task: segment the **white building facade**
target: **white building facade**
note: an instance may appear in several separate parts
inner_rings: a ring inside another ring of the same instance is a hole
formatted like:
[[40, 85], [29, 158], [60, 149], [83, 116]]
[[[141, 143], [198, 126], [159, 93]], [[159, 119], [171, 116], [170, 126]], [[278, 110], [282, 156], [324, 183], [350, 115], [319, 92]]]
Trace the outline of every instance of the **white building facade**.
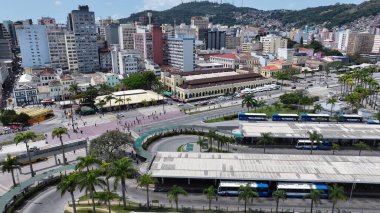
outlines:
[[167, 41], [167, 50], [166, 48], [167, 53], [168, 65], [183, 71], [193, 71], [195, 68], [195, 39], [193, 38], [168, 38]]

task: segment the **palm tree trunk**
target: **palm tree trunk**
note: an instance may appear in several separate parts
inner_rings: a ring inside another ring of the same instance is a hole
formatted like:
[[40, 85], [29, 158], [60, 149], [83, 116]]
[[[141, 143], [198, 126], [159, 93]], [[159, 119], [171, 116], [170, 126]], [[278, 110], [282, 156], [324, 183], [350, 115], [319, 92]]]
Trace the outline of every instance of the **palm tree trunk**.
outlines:
[[359, 152], [359, 156], [361, 156], [361, 154], [362, 150], [360, 148]]
[[245, 200], [244, 207], [244, 212], [246, 213], [247, 202]]
[[176, 206], [176, 210], [178, 213], [178, 200], [175, 201]]
[[310, 212], [312, 213], [313, 211], [313, 206], [314, 202], [315, 201], [311, 200], [311, 211]]
[[126, 202], [126, 193], [125, 195], [126, 188], [126, 184], [124, 179], [121, 180], [122, 190], [123, 205], [124, 210], [125, 209], [127, 209]]
[[313, 153], [313, 149], [314, 141], [312, 139], [311, 144], [310, 154], [312, 155]]
[[[106, 178], [107, 188], [107, 192], [110, 194], [111, 191], [110, 190], [109, 180], [110, 179]], [[107, 199], [108, 203], [108, 209], [109, 213], [111, 213], [111, 204], [109, 196], [108, 197]]]
[[276, 213], [278, 213], [279, 199], [276, 199]]
[[15, 180], [13, 168], [11, 168], [11, 174], [14, 188], [16, 185], [16, 181]]
[[264, 155], [266, 152], [266, 143], [264, 141]]
[[150, 208], [149, 203], [149, 189], [147, 184], [146, 188], [147, 198], [147, 208], [149, 209]]
[[209, 210], [211, 210], [211, 204], [212, 200], [210, 198], [209, 200]]
[[25, 143], [27, 151], [27, 152], [29, 163], [31, 175], [33, 178], [35, 176], [32, 164], [30, 152], [29, 147], [26, 141]]
[[332, 213], [334, 213], [335, 207], [335, 203], [333, 201], [332, 209]]
[[93, 212], [96, 213], [95, 203], [94, 198], [94, 191], [95, 190], [91, 189], [91, 196], [92, 202]]
[[74, 192], [72, 191], [70, 191], [70, 193], [72, 201], [73, 213], [76, 213], [76, 205], [75, 201]]
[[59, 136], [60, 140], [62, 149], [63, 161], [65, 166], [67, 164], [65, 154], [63, 142], [62, 137], [62, 135]]

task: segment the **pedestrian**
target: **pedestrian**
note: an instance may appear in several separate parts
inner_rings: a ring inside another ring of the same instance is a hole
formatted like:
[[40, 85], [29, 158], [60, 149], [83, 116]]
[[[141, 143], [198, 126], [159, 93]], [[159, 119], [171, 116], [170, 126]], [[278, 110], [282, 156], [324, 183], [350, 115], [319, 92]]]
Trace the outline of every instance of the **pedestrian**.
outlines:
[[83, 130], [80, 130], [80, 133], [83, 134]]
[[96, 122], [95, 124], [95, 128], [97, 126]]

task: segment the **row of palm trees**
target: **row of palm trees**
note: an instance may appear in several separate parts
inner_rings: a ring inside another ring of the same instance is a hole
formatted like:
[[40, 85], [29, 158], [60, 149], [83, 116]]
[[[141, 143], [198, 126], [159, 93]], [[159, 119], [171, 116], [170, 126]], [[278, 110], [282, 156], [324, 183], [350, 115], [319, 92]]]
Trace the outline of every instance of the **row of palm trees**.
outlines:
[[357, 69], [351, 72], [346, 73], [339, 77], [339, 82], [342, 83], [341, 90], [341, 95], [345, 97], [347, 102], [351, 105], [353, 109], [357, 109], [362, 106], [367, 107], [365, 106], [369, 105], [374, 108], [376, 107], [376, 104], [380, 90], [380, 85], [373, 76], [373, 73], [377, 71], [375, 67], [367, 67], [369, 68]]
[[[26, 131], [28, 132], [20, 132], [16, 133], [14, 140], [14, 141], [17, 146], [20, 142], [25, 144], [28, 158], [28, 162], [30, 169], [31, 176], [34, 177], [35, 173], [33, 168], [31, 156], [29, 143], [36, 140], [37, 136], [34, 132], [30, 131]], [[10, 155], [6, 155], [8, 156], [4, 162], [7, 166], [7, 167], [6, 171], [10, 172], [12, 175], [12, 177], [14, 185], [16, 185], [16, 182], [15, 182], [13, 170], [16, 169], [20, 169], [21, 163], [14, 157]], [[55, 137], [59, 138], [61, 145], [63, 159], [63, 163], [66, 164], [66, 160], [63, 141], [63, 135], [68, 134], [68, 129], [64, 127], [57, 127], [59, 128], [54, 128], [52, 132], [52, 137], [55, 138]]]

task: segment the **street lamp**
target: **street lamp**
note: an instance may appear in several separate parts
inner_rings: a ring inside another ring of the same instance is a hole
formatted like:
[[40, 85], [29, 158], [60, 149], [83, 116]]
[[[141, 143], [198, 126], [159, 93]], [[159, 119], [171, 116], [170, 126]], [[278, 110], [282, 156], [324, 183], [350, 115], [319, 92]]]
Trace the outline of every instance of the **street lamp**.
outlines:
[[352, 198], [353, 191], [355, 188], [357, 182], [361, 182], [359, 181], [361, 180], [354, 178], [352, 185], [352, 186], [348, 202], [348, 207], [350, 207], [351, 198]]

